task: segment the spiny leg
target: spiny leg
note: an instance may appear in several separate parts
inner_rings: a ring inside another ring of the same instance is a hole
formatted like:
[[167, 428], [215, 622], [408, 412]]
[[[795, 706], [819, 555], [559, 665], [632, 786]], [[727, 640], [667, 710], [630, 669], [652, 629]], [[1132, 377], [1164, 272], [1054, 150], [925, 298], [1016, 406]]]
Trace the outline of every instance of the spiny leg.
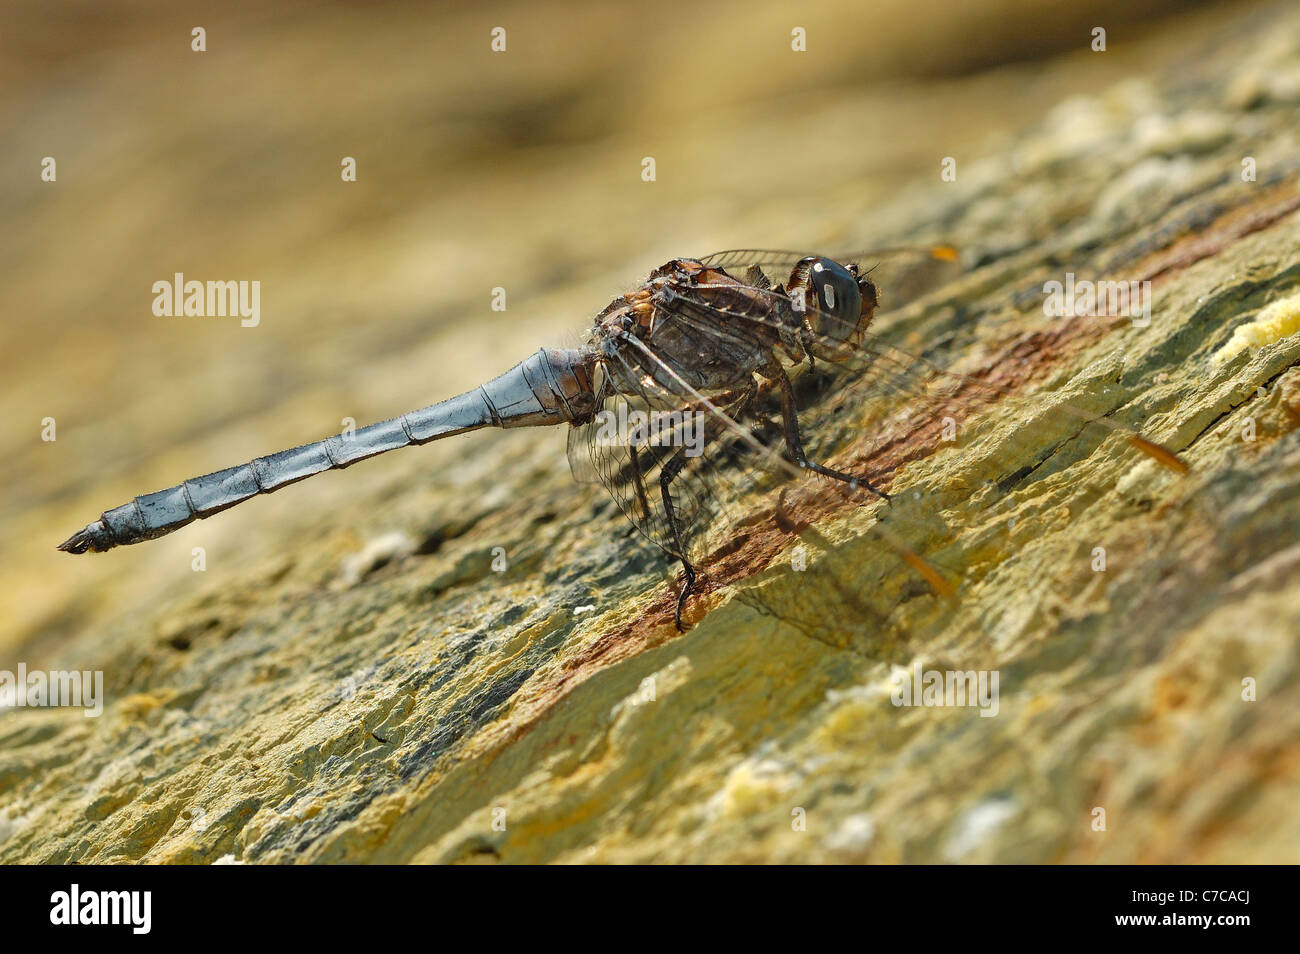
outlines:
[[644, 479], [644, 473], [635, 444], [629, 444], [629, 458], [634, 485], [641, 511], [642, 518], [648, 520], [651, 513], [645, 488]]
[[685, 448], [680, 448], [661, 469], [659, 480], [668, 523], [676, 552], [684, 567], [685, 581], [678, 598], [675, 613], [675, 624], [678, 632], [686, 632], [682, 620], [682, 610], [696, 580], [696, 572], [688, 560], [682, 541], [681, 533], [670, 491], [670, 483], [682, 470], [686, 464]]
[[863, 488], [888, 502], [890, 495], [874, 486], [866, 478], [856, 476], [832, 469], [808, 460], [804, 451], [799, 431], [794, 389], [788, 376], [783, 369], [777, 369], [776, 374], [782, 390], [782, 408], [785, 438], [791, 459], [798, 465], [821, 475], [847, 483], [852, 489]]
[[[687, 461], [686, 448], [680, 448], [660, 470], [660, 481], [662, 497], [675, 549], [684, 569], [685, 581], [678, 598], [675, 614], [675, 624], [679, 632], [686, 631], [680, 616], [697, 578], [696, 571], [687, 558], [681, 535], [681, 531], [669, 489], [670, 484], [684, 468]], [[727, 413], [737, 420], [747, 412], [758, 391], [758, 384], [751, 380], [749, 384], [738, 391], [729, 391], [719, 397], [719, 403], [723, 403]]]

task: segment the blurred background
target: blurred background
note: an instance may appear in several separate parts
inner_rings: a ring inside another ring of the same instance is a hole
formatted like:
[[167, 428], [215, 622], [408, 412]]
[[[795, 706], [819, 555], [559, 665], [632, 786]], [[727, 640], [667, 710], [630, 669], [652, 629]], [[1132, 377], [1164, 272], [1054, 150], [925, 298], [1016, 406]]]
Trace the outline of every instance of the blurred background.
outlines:
[[[943, 156], [978, 159], [1057, 102], [1170, 68], [1228, 24], [1243, 5], [1018, 0], [704, 4], [517, 3], [63, 2], [6, 5], [0, 16], [0, 336], [0, 574], [0, 659], [42, 664], [66, 637], [145, 610], [188, 577], [192, 528], [148, 546], [74, 559], [53, 549], [66, 535], [133, 496], [337, 431], [344, 416], [366, 424], [469, 388], [545, 343], [573, 343], [599, 308], [669, 257], [740, 246], [857, 247], [891, 242], [910, 224], [873, 218], [873, 204], [911, 182], [935, 180]], [[204, 543], [253, 565], [379, 486], [400, 488], [404, 475], [452, 466], [493, 435], [476, 434], [457, 443], [389, 457], [228, 513], [204, 528]], [[151, 285], [177, 272], [191, 279], [260, 281], [261, 325], [244, 329], [236, 319], [155, 318]], [[1091, 28], [1107, 27], [1106, 55], [1089, 50]], [[357, 182], [341, 181], [342, 157], [356, 158]], [[507, 288], [507, 311], [491, 311], [491, 289]], [[506, 27], [506, 52], [491, 51], [491, 29]], [[191, 28], [205, 28], [207, 52], [191, 51]], [[57, 181], [41, 181], [41, 160], [56, 159]], [[56, 419], [57, 441], [41, 441], [42, 419]], [[805, 29], [807, 52], [791, 51], [793, 28]], [[656, 181], [642, 181], [642, 158], [655, 158]]]

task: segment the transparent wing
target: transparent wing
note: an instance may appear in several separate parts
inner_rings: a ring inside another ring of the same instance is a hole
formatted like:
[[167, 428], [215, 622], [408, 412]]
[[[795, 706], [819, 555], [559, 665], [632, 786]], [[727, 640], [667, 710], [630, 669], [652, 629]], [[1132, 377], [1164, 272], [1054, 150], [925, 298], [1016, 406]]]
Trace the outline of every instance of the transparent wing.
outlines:
[[755, 265], [781, 269], [788, 273], [795, 263], [806, 256], [823, 254], [804, 250], [734, 249], [712, 253], [701, 257], [699, 261], [706, 266], [723, 268], [729, 270], [737, 266]]
[[798, 261], [813, 255], [822, 256], [843, 264], [856, 264], [862, 272], [875, 277], [880, 270], [884, 308], [896, 308], [937, 287], [960, 273], [959, 252], [950, 245], [898, 246], [848, 251], [818, 252], [803, 250], [751, 250], [738, 249], [712, 253], [699, 259], [704, 265], [723, 269], [732, 276], [743, 281], [748, 270], [757, 268], [775, 284], [784, 282]]
[[[1110, 436], [1127, 443], [1132, 449], [1175, 471], [1185, 471], [1185, 465], [1174, 455], [1130, 426], [1107, 417], [1123, 403], [1124, 390], [1117, 381], [1112, 388], [1101, 382], [1089, 390], [1068, 396], [1024, 393], [1041, 367], [1025, 356], [1035, 346], [1048, 354], [1055, 346], [1052, 333], [1043, 333], [1036, 342], [1013, 343], [971, 373], [950, 371], [828, 313], [810, 307], [804, 312], [816, 350], [813, 373], [799, 382], [799, 421], [816, 426], [835, 445], [864, 443], [863, 425], [873, 422], [882, 429], [888, 420], [902, 421], [913, 443], [930, 433], [936, 437], [927, 449], [961, 448], [963, 426], [994, 405], [1023, 419], [1057, 424], [1056, 430], [1091, 434], [1095, 443]], [[730, 278], [748, 282], [769, 305], [763, 308], [728, 309], [701, 305], [685, 295], [674, 302], [673, 319], [688, 322], [724, 319], [739, 326], [761, 324], [777, 330], [795, 320], [788, 296], [761, 263], [739, 261], [726, 270]], [[888, 303], [890, 286], [908, 272], [910, 266], [893, 264], [880, 295]], [[890, 436], [875, 437], [865, 456], [898, 441], [898, 426], [890, 426]], [[851, 407], [866, 413], [856, 418], [846, 416]], [[1015, 452], [1007, 453], [1008, 463], [1016, 460]], [[1062, 324], [1057, 338], [1068, 331]]]
[[827, 252], [804, 250], [742, 249], [726, 250], [709, 254], [698, 259], [703, 265], [729, 269], [736, 266], [758, 265], [784, 269], [788, 273], [799, 260], [809, 256], [820, 255], [845, 264], [877, 261], [883, 259], [911, 258], [930, 259], [956, 262], [959, 257], [958, 251], [951, 246], [934, 245], [930, 246], [897, 246], [860, 250]]
[[[716, 534], [729, 521], [729, 509], [747, 485], [744, 468], [722, 469], [737, 453], [734, 436], [716, 425], [709, 411], [688, 395], [661, 386], [648, 377], [632, 356], [615, 355], [606, 360], [598, 387], [596, 411], [591, 420], [569, 430], [568, 457], [575, 479], [602, 485], [637, 530], [671, 557], [703, 563], [710, 529]], [[723, 394], [710, 402], [729, 415], [737, 413], [749, 394]]]
[[[1102, 495], [1098, 482], [1113, 482], [1146, 460], [1167, 473], [1186, 472], [1182, 460], [1129, 425], [1143, 416], [1142, 396], [1125, 387], [1116, 361], [1056, 391], [1032, 391], [1054, 366], [1050, 360], [1037, 361], [1035, 345], [1050, 355], [1060, 343], [1051, 332], [1009, 346], [966, 374], [949, 371], [871, 334], [836, 325], [833, 315], [813, 312], [805, 316], [825, 333], [815, 336], [815, 368], [795, 367], [794, 399], [800, 431], [809, 460], [863, 479], [894, 497], [887, 505], [866, 491], [814, 475], [792, 482], [779, 423], [783, 409], [778, 388], [763, 387], [746, 411], [754, 426], [744, 429], [769, 452], [748, 454], [747, 465], [767, 468], [771, 480], [754, 484], [767, 493], [747, 499], [750, 514], [730, 522], [747, 529], [734, 538], [738, 546], [747, 542], [751, 572], [790, 547], [792, 533], [807, 539], [824, 520], [865, 504], [877, 508], [867, 533], [875, 539], [871, 566], [849, 567], [849, 574], [814, 588], [812, 575], [803, 578], [809, 626], [819, 625], [827, 601], [843, 603], [845, 612], [859, 620], [883, 620], [917, 593], [956, 593], [969, 563], [960, 540], [964, 529], [981, 524], [976, 510], [1002, 505], [1026, 482], [1087, 472], [1068, 493], [1086, 502]], [[721, 321], [756, 328], [774, 339], [788, 333], [792, 307], [777, 269], [803, 253], [722, 253], [702, 261], [725, 272], [725, 280], [746, 283], [765, 307], [718, 308], [717, 299], [680, 289], [661, 318], [703, 328]], [[1075, 470], [1075, 463], [1098, 452], [1107, 454], [1107, 465]], [[890, 280], [881, 275], [881, 298], [889, 301]], [[782, 614], [800, 610], [783, 604]]]

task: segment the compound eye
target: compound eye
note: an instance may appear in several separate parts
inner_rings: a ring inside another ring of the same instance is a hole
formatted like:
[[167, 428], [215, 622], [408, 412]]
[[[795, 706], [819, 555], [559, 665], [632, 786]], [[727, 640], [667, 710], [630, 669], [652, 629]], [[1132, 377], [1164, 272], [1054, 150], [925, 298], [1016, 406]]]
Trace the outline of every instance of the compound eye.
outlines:
[[845, 266], [826, 258], [813, 259], [810, 270], [811, 287], [816, 297], [817, 314], [814, 321], [814, 326], [819, 334], [840, 341], [847, 341], [859, 325], [862, 309], [862, 298], [856, 277]]

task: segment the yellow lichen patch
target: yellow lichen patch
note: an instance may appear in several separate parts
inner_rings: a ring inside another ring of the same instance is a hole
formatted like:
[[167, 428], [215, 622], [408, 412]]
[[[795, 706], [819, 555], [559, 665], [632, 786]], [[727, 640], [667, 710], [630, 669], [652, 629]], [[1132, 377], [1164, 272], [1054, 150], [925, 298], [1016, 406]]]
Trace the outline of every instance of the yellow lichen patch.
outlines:
[[818, 746], [830, 750], [845, 749], [854, 744], [860, 744], [873, 724], [873, 720], [883, 709], [882, 702], [883, 690], [878, 694], [873, 694], [863, 686], [864, 692], [845, 698], [836, 705], [817, 729], [813, 737]]
[[1255, 349], [1300, 332], [1300, 293], [1273, 303], [1262, 310], [1254, 320], [1235, 329], [1231, 338], [1213, 357], [1215, 364], [1221, 364], [1245, 349]]
[[796, 779], [775, 762], [746, 760], [736, 766], [728, 775], [721, 789], [714, 796], [709, 806], [719, 817], [738, 818], [769, 810], [782, 805], [782, 798], [796, 787]]
[[175, 689], [166, 689], [151, 693], [137, 693], [123, 699], [120, 704], [120, 711], [126, 719], [142, 719], [155, 709], [166, 705], [178, 695]]

